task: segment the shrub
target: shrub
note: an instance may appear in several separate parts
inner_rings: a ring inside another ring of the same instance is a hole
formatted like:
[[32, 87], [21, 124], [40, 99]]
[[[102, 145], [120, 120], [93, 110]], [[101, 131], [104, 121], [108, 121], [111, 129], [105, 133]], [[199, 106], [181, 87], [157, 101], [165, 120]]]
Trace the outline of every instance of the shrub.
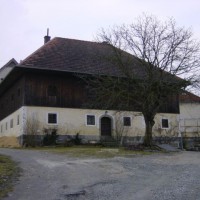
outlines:
[[45, 133], [43, 140], [43, 145], [45, 146], [56, 145], [56, 141], [58, 137], [57, 133], [57, 129], [44, 129], [44, 133]]
[[75, 136], [74, 140], [73, 138], [73, 143], [76, 145], [80, 145], [81, 144], [81, 140], [82, 140], [80, 137], [79, 133], [78, 132]]
[[39, 122], [34, 115], [32, 117], [27, 119], [25, 125], [24, 129], [25, 133], [23, 137], [23, 146], [28, 147], [34, 147], [40, 145], [40, 140], [41, 138], [39, 137], [37, 132], [39, 128]]

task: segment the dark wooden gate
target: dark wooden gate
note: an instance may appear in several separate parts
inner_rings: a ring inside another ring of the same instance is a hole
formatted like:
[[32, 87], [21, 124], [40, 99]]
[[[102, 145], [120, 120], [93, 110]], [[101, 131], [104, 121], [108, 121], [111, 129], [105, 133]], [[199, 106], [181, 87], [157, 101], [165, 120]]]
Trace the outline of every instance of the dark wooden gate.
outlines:
[[101, 136], [111, 136], [112, 130], [112, 125], [111, 118], [107, 117], [102, 117], [101, 120]]

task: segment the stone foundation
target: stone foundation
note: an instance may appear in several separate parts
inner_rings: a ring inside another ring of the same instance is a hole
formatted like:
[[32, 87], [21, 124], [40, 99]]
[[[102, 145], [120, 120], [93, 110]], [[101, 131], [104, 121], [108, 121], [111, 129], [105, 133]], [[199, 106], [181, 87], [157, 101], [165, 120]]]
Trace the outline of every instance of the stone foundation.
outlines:
[[[200, 150], [200, 137], [168, 137], [165, 136], [161, 137], [153, 137], [153, 143], [156, 144], [169, 144], [175, 147], [182, 149], [182, 148], [188, 150]], [[79, 138], [81, 139], [81, 143], [84, 144], [97, 144], [103, 142], [114, 142], [114, 141], [125, 146], [136, 144], [142, 144], [144, 140], [143, 136], [130, 137], [126, 136], [121, 139], [117, 141], [114, 138], [110, 137], [107, 138], [93, 135], [81, 135], [80, 133]], [[25, 146], [29, 139], [29, 141], [33, 141], [36, 145], [37, 146], [41, 146], [44, 135], [32, 135], [26, 136], [28, 135], [24, 135], [17, 138], [15, 137], [0, 137], [0, 147], [14, 147]], [[59, 135], [57, 140], [57, 144], [64, 144], [69, 141], [75, 138], [77, 136], [75, 135]]]

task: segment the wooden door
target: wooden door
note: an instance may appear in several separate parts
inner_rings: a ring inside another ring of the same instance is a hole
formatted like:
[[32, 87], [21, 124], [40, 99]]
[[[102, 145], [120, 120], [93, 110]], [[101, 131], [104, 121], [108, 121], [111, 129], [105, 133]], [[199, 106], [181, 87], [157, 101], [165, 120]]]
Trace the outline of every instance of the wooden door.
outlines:
[[109, 117], [102, 117], [101, 120], [101, 136], [111, 136], [112, 129], [112, 125], [111, 120]]

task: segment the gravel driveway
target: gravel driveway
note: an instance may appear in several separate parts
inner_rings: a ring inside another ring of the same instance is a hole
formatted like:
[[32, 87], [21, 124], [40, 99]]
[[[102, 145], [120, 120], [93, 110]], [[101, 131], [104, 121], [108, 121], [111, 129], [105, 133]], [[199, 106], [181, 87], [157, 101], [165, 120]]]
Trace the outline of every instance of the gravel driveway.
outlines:
[[128, 158], [118, 157], [110, 159], [80, 159], [70, 158], [65, 155], [59, 155], [41, 151], [6, 149], [0, 149], [0, 154], [10, 155], [14, 160], [18, 162], [23, 171], [22, 175], [16, 184], [13, 192], [4, 200], [200, 200], [200, 152], [184, 152], [165, 154], [156, 154], [145, 156], [137, 156]]

